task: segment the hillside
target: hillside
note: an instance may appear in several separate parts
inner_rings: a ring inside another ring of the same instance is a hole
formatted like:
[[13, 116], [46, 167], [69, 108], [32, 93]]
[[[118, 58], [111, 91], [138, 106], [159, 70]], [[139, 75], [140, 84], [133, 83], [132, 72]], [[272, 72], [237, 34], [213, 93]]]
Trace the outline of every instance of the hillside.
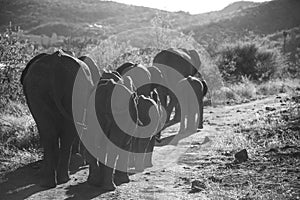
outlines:
[[54, 31], [58, 35], [65, 35], [80, 36], [83, 34], [94, 35], [111, 34], [135, 28], [146, 27], [151, 26], [151, 21], [158, 13], [171, 22], [172, 28], [181, 29], [186, 26], [197, 25], [201, 25], [222, 18], [222, 19], [230, 17], [233, 13], [254, 3], [248, 2], [237, 2], [218, 12], [213, 12], [197, 15], [193, 15], [183, 12], [170, 12], [138, 6], [131, 6], [111, 1], [91, 0], [67, 0], [63, 1], [57, 0], [0, 0], [0, 31], [3, 31], [10, 21], [14, 26], [19, 26], [29, 34], [39, 35], [43, 34], [51, 36]]
[[26, 34], [41, 35], [46, 35], [50, 36], [54, 33], [64, 36], [89, 36], [106, 37], [118, 33], [134, 29], [152, 26], [151, 20], [158, 15], [162, 17], [162, 25], [177, 30], [187, 33], [193, 32], [196, 40], [204, 45], [214, 42], [224, 41], [227, 38], [237, 38], [246, 34], [250, 31], [256, 34], [272, 34], [281, 30], [290, 29], [300, 25], [300, 1], [296, 0], [275, 0], [270, 2], [260, 3], [256, 3], [248, 1], [239, 1], [231, 4], [219, 11], [193, 15], [185, 12], [170, 12], [138, 6], [134, 6], [118, 3], [112, 1], [90, 0], [67, 0], [63, 1], [57, 0], [0, 0], [0, 31], [4, 31], [9, 22], [16, 26], [20, 26], [24, 30]]
[[242, 10], [236, 13], [233, 17], [212, 22], [207, 24], [201, 25], [193, 25], [182, 30], [187, 33], [191, 31], [195, 32], [195, 38], [198, 42], [209, 41], [223, 41], [228, 36], [236, 40], [239, 36], [243, 36], [251, 31], [256, 34], [265, 35], [272, 34], [272, 33], [287, 29], [291, 29], [294, 27], [300, 26], [300, 1], [296, 0], [273, 0], [275, 1], [266, 2], [254, 7], [252, 6]]

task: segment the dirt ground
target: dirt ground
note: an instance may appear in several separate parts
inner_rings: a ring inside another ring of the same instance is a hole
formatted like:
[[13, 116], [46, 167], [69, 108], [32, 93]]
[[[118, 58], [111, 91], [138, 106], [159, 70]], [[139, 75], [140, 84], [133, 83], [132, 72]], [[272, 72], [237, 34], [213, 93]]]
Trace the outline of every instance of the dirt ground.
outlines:
[[[134, 174], [130, 176], [130, 183], [121, 185], [114, 191], [105, 193], [97, 188], [89, 185], [86, 182], [88, 171], [87, 165], [82, 167], [77, 171], [72, 172], [71, 179], [68, 183], [60, 185], [53, 189], [46, 190], [36, 185], [37, 179], [35, 175], [37, 171], [36, 166], [36, 162], [21, 168], [7, 175], [5, 180], [0, 185], [0, 199], [106, 199], [110, 200], [117, 199], [190, 199], [255, 199], [250, 197], [251, 188], [258, 188], [265, 190], [277, 188], [283, 192], [288, 192], [292, 199], [300, 198], [299, 158], [297, 163], [293, 163], [293, 168], [278, 167], [270, 162], [258, 157], [251, 157], [251, 152], [249, 161], [239, 164], [234, 164], [234, 153], [230, 152], [218, 151], [218, 144], [219, 138], [234, 133], [235, 127], [243, 123], [248, 120], [255, 119], [261, 110], [265, 111], [267, 106], [272, 107], [279, 108], [281, 104], [278, 97], [274, 96], [239, 105], [212, 107], [205, 107], [204, 120], [205, 118], [204, 127], [200, 132], [188, 135], [176, 135], [180, 124], [176, 124], [164, 131], [162, 135], [164, 138], [161, 143], [157, 143], [154, 150], [153, 161], [154, 167], [148, 169], [142, 173]], [[238, 187], [241, 190], [245, 190], [244, 196], [238, 197], [228, 191], [236, 191]], [[278, 172], [285, 173], [281, 180], [272, 180]], [[289, 192], [286, 188], [292, 188]], [[286, 187], [281, 184], [287, 184]], [[255, 187], [251, 185], [255, 183]]]

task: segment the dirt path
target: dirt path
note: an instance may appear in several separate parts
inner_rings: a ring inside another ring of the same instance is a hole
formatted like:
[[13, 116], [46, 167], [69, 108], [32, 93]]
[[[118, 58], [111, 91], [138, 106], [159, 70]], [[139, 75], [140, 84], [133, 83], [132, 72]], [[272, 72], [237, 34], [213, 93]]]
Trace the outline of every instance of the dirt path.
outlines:
[[[254, 119], [258, 114], [260, 110], [265, 110], [265, 106], [275, 106], [281, 103], [274, 96], [264, 99], [240, 105], [217, 107], [206, 107], [204, 117], [205, 121], [203, 130], [191, 135], [185, 135], [173, 137], [178, 131], [179, 123], [167, 129], [163, 134], [164, 140], [155, 147], [153, 158], [154, 167], [147, 169], [144, 173], [135, 174], [130, 176], [131, 182], [120, 186], [113, 192], [104, 193], [95, 187], [89, 186], [86, 182], [88, 171], [87, 166], [83, 167], [71, 176], [71, 181], [65, 184], [59, 185], [54, 189], [44, 190], [35, 184], [37, 179], [34, 175], [37, 170], [31, 165], [19, 169], [7, 176], [7, 181], [0, 185], [0, 199], [111, 199], [192, 199], [210, 199], [210, 193], [206, 191], [206, 187], [212, 187], [203, 183], [203, 180], [211, 180], [212, 184], [218, 182], [218, 178], [208, 175], [233, 161], [233, 155], [227, 155], [215, 154], [218, 147], [217, 141], [222, 136], [233, 133], [233, 128], [238, 125], [250, 119]], [[192, 184], [196, 186], [191, 190]]]

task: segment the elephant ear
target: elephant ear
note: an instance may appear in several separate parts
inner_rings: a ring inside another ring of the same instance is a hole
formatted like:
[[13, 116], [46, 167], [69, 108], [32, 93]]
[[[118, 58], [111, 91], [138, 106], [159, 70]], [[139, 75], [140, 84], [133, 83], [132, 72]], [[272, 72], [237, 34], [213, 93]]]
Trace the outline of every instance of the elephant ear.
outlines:
[[134, 92], [136, 89], [133, 83], [133, 81], [131, 77], [129, 76], [125, 76], [124, 78], [123, 76], [124, 84], [130, 91]]
[[195, 50], [188, 50], [189, 54], [191, 58], [191, 63], [197, 70], [198, 71], [199, 67], [200, 69], [201, 63], [200, 57], [197, 51]]

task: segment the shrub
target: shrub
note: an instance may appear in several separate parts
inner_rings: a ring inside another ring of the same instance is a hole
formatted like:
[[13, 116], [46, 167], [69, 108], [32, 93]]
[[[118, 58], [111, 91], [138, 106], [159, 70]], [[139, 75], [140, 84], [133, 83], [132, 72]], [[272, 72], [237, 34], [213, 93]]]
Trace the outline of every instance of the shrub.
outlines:
[[275, 75], [275, 71], [276, 72], [285, 65], [284, 59], [277, 49], [268, 49], [255, 43], [245, 42], [239, 42], [232, 44], [225, 44], [220, 47], [219, 53], [217, 59], [217, 64], [221, 72], [224, 79], [230, 82], [241, 81], [243, 76], [246, 76], [255, 81], [264, 81], [268, 80]]
[[244, 99], [251, 99], [255, 97], [256, 95], [256, 85], [247, 78], [246, 77], [242, 77], [242, 81], [241, 82], [230, 86], [231, 90], [237, 95], [241, 98]]
[[20, 81], [19, 82], [22, 71], [28, 61], [37, 53], [33, 45], [26, 41], [23, 41], [19, 38], [22, 31], [18, 29], [14, 31], [11, 24], [6, 31], [2, 34], [0, 34], [0, 61], [1, 59], [0, 68], [0, 109], [1, 111], [6, 104], [10, 101], [18, 101], [25, 102]]

